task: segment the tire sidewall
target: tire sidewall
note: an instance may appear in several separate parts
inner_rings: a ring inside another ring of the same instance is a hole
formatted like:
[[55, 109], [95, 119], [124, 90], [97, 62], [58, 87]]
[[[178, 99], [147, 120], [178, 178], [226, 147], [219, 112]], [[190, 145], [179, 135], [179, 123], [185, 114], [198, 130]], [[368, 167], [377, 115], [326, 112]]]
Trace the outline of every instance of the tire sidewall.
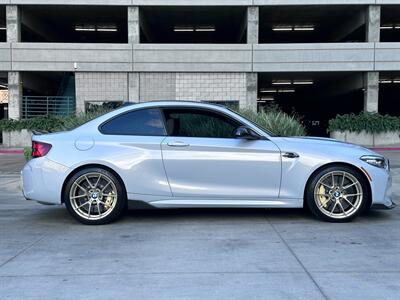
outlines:
[[[125, 210], [126, 206], [127, 200], [125, 189], [118, 178], [113, 174], [105, 169], [93, 167], [89, 167], [81, 170], [77, 172], [69, 178], [64, 190], [63, 195], [63, 199], [66, 207], [68, 211], [75, 219], [84, 224], [89, 225], [98, 225], [110, 223], [119, 219]], [[85, 174], [94, 172], [102, 174], [108, 177], [112, 180], [116, 187], [117, 191], [117, 202], [112, 212], [105, 217], [101, 219], [97, 220], [89, 220], [82, 217], [76, 213], [71, 204], [69, 196], [73, 183], [80, 177]]]
[[[365, 178], [365, 177], [351, 167], [343, 166], [332, 166], [324, 168], [319, 171], [312, 177], [307, 186], [305, 196], [305, 201], [307, 206], [314, 215], [325, 221], [332, 222], [340, 223], [347, 222], [351, 221], [360, 215], [364, 211], [367, 209], [368, 200], [370, 196], [369, 193], [368, 183]], [[326, 174], [333, 171], [343, 171], [349, 173], [355, 177], [360, 183], [362, 188], [363, 195], [362, 202], [360, 206], [357, 211], [350, 216], [345, 218], [339, 219], [332, 218], [322, 213], [315, 202], [314, 195], [314, 190], [316, 185], [321, 178]]]

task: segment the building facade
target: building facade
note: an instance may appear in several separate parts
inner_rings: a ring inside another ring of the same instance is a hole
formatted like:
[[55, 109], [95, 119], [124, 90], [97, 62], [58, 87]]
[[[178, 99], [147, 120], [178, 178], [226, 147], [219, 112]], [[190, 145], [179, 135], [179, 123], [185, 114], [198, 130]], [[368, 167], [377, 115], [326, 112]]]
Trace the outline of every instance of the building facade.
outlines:
[[2, 100], [3, 112], [0, 117], [16, 119], [32, 117], [45, 114], [66, 114], [85, 111], [96, 104], [161, 100], [190, 100], [232, 104], [244, 109], [257, 110], [273, 102], [289, 113], [296, 111], [303, 119], [312, 134], [324, 135], [327, 121], [337, 114], [363, 111], [388, 113], [394, 115], [400, 115], [397, 93], [400, 89], [400, 0], [147, 0], [0, 0], [0, 88], [8, 94], [8, 101]]

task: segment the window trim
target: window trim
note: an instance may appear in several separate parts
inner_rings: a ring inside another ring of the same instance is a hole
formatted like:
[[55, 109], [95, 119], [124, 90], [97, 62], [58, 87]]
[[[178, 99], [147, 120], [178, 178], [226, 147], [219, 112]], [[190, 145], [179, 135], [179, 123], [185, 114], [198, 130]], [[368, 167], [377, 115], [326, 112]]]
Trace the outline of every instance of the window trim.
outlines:
[[[143, 108], [139, 108], [123, 112], [123, 113], [118, 114], [103, 122], [98, 126], [98, 130], [101, 134], [105, 135], [124, 136], [137, 136], [162, 137], [166, 137], [168, 136], [166, 128], [165, 119], [165, 117], [160, 107], [145, 107]], [[118, 134], [105, 133], [103, 130], [103, 126], [117, 118], [123, 116], [123, 115], [135, 112], [141, 111], [144, 110], [158, 110], [160, 117], [161, 123], [162, 121], [164, 135], [153, 135], [145, 134], [147, 135], [141, 134], [132, 134], [116, 133]]]
[[[164, 127], [166, 131], [166, 117], [164, 111], [165, 110], [171, 109], [182, 110], [196, 110], [214, 113], [215, 114], [226, 118], [235, 122], [239, 124], [239, 126], [244, 126], [248, 127], [248, 126], [239, 120], [236, 119], [230, 116], [219, 111], [203, 107], [181, 106], [162, 106], [158, 107], [162, 110], [162, 113], [164, 121]], [[167, 131], [166, 132], [166, 136], [168, 137], [185, 138], [206, 139], [231, 139], [235, 140], [237, 138], [233, 137], [229, 138], [221, 137], [195, 137], [181, 136], [169, 135]], [[259, 138], [262, 138], [261, 134]]]

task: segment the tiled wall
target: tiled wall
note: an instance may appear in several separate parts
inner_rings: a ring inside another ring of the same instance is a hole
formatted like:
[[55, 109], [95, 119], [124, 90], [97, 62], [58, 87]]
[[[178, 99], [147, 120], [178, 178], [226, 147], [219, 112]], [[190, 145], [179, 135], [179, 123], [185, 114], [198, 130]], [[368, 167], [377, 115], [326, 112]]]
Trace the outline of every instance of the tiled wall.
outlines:
[[[141, 102], [160, 100], [179, 100], [202, 101], [236, 101], [240, 103], [246, 103], [247, 95], [247, 80], [246, 73], [138, 73], [130, 73], [132, 87], [128, 90], [128, 73], [96, 73], [82, 72], [76, 74], [76, 83], [77, 111], [84, 111], [84, 102], [89, 101], [129, 101], [136, 101], [135, 96], [129, 94], [136, 94], [136, 88], [133, 80], [137, 77], [139, 90], [137, 93]], [[132, 76], [136, 74], [140, 76]]]

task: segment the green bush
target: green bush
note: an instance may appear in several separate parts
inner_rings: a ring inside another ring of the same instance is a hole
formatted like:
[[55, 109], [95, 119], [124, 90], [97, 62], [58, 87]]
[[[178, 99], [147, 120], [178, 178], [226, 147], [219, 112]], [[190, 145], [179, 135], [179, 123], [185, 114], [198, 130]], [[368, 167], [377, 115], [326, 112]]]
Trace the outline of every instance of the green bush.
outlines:
[[32, 158], [32, 148], [30, 147], [25, 147], [24, 150], [24, 156], [27, 162], [28, 161]]
[[300, 122], [297, 116], [291, 116], [277, 109], [270, 109], [272, 110], [255, 112], [247, 110], [248, 111], [240, 111], [241, 114], [255, 123], [278, 136], [302, 136], [306, 135], [306, 131], [304, 126]]
[[[39, 131], [54, 132], [71, 130], [109, 111], [107, 110], [97, 110], [97, 111], [65, 117], [46, 116], [16, 121], [17, 120], [0, 120], [0, 131], [19, 131], [23, 129], [34, 131]], [[299, 121], [296, 116], [290, 116], [275, 108], [271, 108], [270, 110], [257, 112], [249, 111], [240, 111], [240, 113], [267, 130], [277, 135], [284, 136], [302, 136], [306, 134], [304, 126]]]
[[21, 131], [22, 129], [26, 129], [31, 131], [54, 132], [65, 131], [73, 129], [103, 114], [109, 111], [105, 110], [97, 110], [97, 111], [84, 114], [80, 114], [63, 117], [55, 116], [45, 116], [28, 119], [18, 120], [6, 119], [0, 120], [0, 131]]
[[373, 113], [363, 112], [357, 115], [353, 114], [338, 115], [335, 119], [330, 120], [329, 123], [328, 132], [339, 131], [341, 132], [346, 131], [358, 132], [365, 131], [368, 133], [381, 133], [391, 131], [400, 131], [400, 117], [396, 117], [387, 115], [382, 115], [378, 113]]

